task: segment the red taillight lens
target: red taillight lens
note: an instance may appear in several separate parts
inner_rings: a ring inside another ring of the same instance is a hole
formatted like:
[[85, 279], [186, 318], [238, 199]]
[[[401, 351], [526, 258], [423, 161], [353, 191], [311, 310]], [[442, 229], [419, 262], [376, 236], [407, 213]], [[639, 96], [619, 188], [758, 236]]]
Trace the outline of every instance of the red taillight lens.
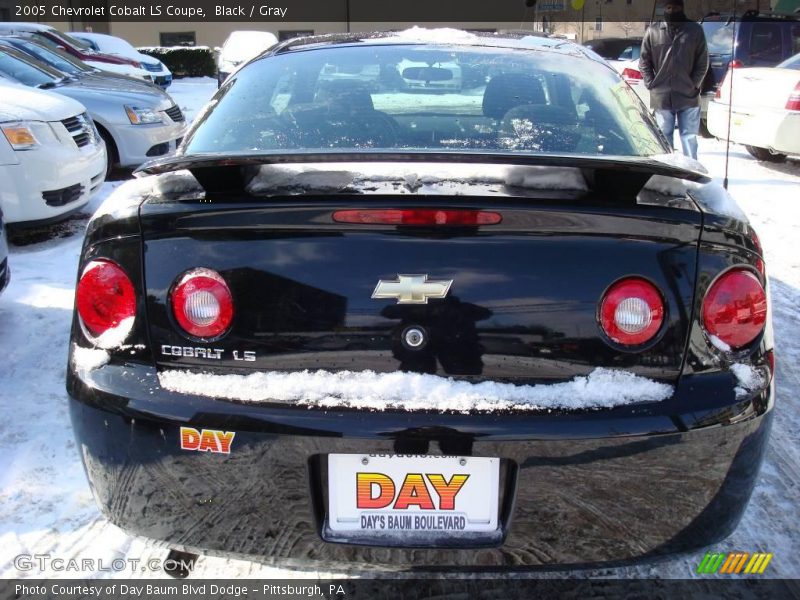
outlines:
[[626, 79], [633, 80], [642, 80], [643, 78], [641, 72], [635, 69], [629, 68], [625, 68], [622, 72], [622, 77]]
[[744, 66], [742, 62], [737, 59], [735, 59], [729, 62], [729, 68], [734, 69], [738, 68], [742, 68]]
[[192, 336], [200, 338], [216, 338], [228, 330], [233, 318], [233, 302], [231, 293], [223, 277], [211, 269], [197, 268], [184, 274], [178, 281], [171, 294], [171, 302], [173, 315], [182, 329]]
[[98, 337], [120, 325], [125, 320], [135, 317], [136, 309], [136, 299], [133, 285], [126, 273], [114, 262], [104, 259], [99, 259], [90, 262], [85, 268], [77, 285], [76, 294], [76, 304], [79, 316], [86, 330], [92, 335]]
[[612, 285], [603, 297], [600, 308], [600, 322], [605, 333], [613, 341], [626, 346], [640, 345], [652, 339], [660, 329], [664, 319], [665, 308], [661, 295], [654, 285], [642, 278], [627, 278]]
[[500, 213], [474, 210], [403, 209], [352, 209], [333, 212], [333, 220], [340, 223], [404, 225], [411, 226], [474, 226], [493, 225], [502, 222]]
[[707, 293], [703, 305], [703, 325], [708, 333], [716, 337], [732, 348], [740, 348], [752, 342], [763, 331], [767, 315], [767, 301], [765, 291], [755, 274], [743, 269], [735, 269], [726, 273], [716, 280]]
[[795, 110], [800, 111], [800, 82], [798, 82], [795, 87], [786, 104], [785, 108], [788, 110]]

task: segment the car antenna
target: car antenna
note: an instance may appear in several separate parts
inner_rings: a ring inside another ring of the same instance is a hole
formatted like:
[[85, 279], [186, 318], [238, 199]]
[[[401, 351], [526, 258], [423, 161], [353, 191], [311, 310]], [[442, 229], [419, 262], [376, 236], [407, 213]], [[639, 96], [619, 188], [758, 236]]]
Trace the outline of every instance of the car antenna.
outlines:
[[731, 0], [732, 10], [732, 19], [733, 27], [731, 43], [731, 60], [729, 63], [728, 70], [730, 73], [730, 77], [728, 105], [728, 118], [726, 140], [725, 163], [725, 174], [723, 182], [724, 189], [728, 190], [729, 178], [729, 164], [730, 142], [730, 136], [732, 115], [734, 67], [732, 66], [735, 58], [736, 28], [737, 24], [736, 13], [736, 0]]

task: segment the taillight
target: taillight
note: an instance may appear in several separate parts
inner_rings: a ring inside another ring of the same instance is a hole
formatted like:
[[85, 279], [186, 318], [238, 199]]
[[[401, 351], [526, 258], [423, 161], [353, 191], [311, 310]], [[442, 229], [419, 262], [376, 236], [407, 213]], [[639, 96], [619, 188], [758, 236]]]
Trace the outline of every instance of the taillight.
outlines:
[[633, 80], [642, 80], [643, 78], [641, 72], [635, 69], [629, 68], [625, 68], [622, 72], [622, 77], [626, 79]]
[[734, 349], [744, 347], [758, 337], [764, 329], [767, 315], [767, 302], [765, 290], [756, 276], [746, 269], [734, 269], [724, 274], [716, 280], [706, 294], [703, 304], [703, 325], [707, 332]]
[[80, 319], [85, 329], [93, 336], [99, 337], [108, 332], [117, 328], [127, 320], [135, 317], [136, 309], [136, 298], [133, 284], [125, 272], [115, 263], [106, 259], [99, 259], [90, 262], [84, 269], [76, 288], [76, 305]]
[[475, 210], [406, 209], [350, 209], [335, 211], [332, 216], [334, 222], [358, 224], [378, 224], [420, 226], [472, 226], [493, 225], [502, 222], [500, 213]]
[[185, 273], [176, 283], [170, 297], [172, 312], [180, 327], [189, 335], [200, 338], [217, 338], [229, 328], [233, 318], [233, 300], [230, 290], [221, 275], [210, 269], [198, 268]]
[[722, 95], [722, 91], [727, 82], [729, 77], [732, 77], [730, 70], [727, 70], [720, 83], [717, 87], [715, 93], [715, 99], [720, 99]]
[[665, 307], [660, 293], [653, 284], [641, 278], [631, 277], [617, 282], [608, 289], [602, 300], [600, 308], [600, 323], [606, 335], [615, 342], [627, 346], [641, 345], [652, 339], [658, 332], [664, 320]]
[[785, 107], [788, 110], [796, 110], [800, 111], [800, 82], [798, 82], [795, 87], [788, 100]]
[[735, 59], [729, 62], [729, 68], [734, 69], [738, 68], [742, 68], [744, 66], [742, 62], [737, 59]]

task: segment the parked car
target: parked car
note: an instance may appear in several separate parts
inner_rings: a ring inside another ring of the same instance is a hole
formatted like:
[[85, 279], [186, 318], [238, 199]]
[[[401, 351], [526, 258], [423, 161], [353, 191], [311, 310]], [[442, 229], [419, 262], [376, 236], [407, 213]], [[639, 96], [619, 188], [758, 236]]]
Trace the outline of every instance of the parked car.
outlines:
[[127, 89], [122, 88], [116, 81], [104, 82], [100, 80], [89, 82], [72, 78], [16, 50], [0, 44], [0, 74], [29, 86], [52, 90], [56, 93], [73, 98], [85, 105], [107, 147], [108, 153], [108, 171], [114, 166], [135, 167], [153, 157], [164, 156], [174, 151], [180, 143], [186, 129], [185, 118], [180, 109], [165, 92], [154, 86], [145, 87], [134, 84]]
[[625, 38], [603, 38], [587, 41], [584, 45], [592, 50], [602, 57], [608, 60], [618, 60], [621, 55], [631, 46], [637, 46], [641, 47], [642, 37], [627, 37]]
[[[6, 224], [23, 225], [35, 225], [62, 219], [83, 207], [100, 188], [105, 178], [106, 156], [104, 145], [83, 105], [72, 99], [48, 92], [27, 88], [0, 77], [0, 204]], [[0, 52], [0, 63], [5, 63], [5, 56]]]
[[639, 62], [641, 51], [641, 41], [637, 44], [631, 45], [625, 48], [616, 59], [608, 59], [609, 64], [620, 73], [623, 78], [631, 87], [641, 99], [645, 106], [650, 107], [650, 96], [649, 91], [644, 84], [643, 77], [639, 68]]
[[218, 58], [218, 85], [222, 84], [228, 76], [242, 64], [274, 45], [278, 41], [276, 36], [270, 32], [262, 31], [235, 31], [230, 33], [223, 45]]
[[94, 51], [90, 45], [50, 26], [37, 23], [21, 22], [0, 22], [0, 35], [15, 35], [33, 38], [38, 42], [49, 47], [61, 50], [85, 62], [89, 65], [105, 71], [123, 74], [137, 79], [152, 82], [152, 77], [149, 72], [143, 69], [140, 62], [119, 56], [114, 56]]
[[125, 57], [141, 64], [143, 69], [150, 73], [154, 83], [163, 89], [169, 88], [172, 81], [172, 73], [161, 61], [148, 55], [141, 53], [124, 39], [106, 34], [72, 31], [69, 35], [88, 44], [96, 51], [109, 55]]
[[800, 19], [785, 15], [766, 15], [748, 11], [738, 20], [734, 21], [730, 15], [713, 15], [705, 18], [702, 23], [709, 50], [710, 68], [704, 83], [701, 98], [702, 120], [707, 121], [708, 104], [713, 97], [729, 68], [756, 67], [772, 67], [785, 60], [800, 51]]
[[6, 237], [5, 226], [2, 209], [2, 202], [0, 202], [0, 294], [4, 291], [10, 280], [10, 269], [8, 261], [8, 247]]
[[137, 79], [124, 75], [98, 69], [90, 66], [78, 59], [60, 50], [42, 45], [31, 38], [14, 36], [0, 36], [0, 45], [13, 48], [54, 69], [72, 77], [89, 81], [101, 80], [107, 82], [115, 80], [117, 84], [125, 89], [129, 89], [133, 86], [139, 88], [153, 86], [151, 82]]
[[[505, 35], [447, 36], [416, 29], [398, 34], [342, 34], [283, 42], [234, 72], [190, 130], [178, 154], [143, 165], [139, 179], [90, 222], [79, 266], [67, 385], [72, 423], [94, 496], [109, 520], [128, 531], [188, 551], [325, 562], [504, 569], [536, 566], [617, 563], [696, 549], [725, 538], [735, 529], [755, 484], [774, 412], [773, 349], [763, 255], [754, 231], [727, 192], [690, 161], [676, 160], [653, 119], [618, 74], [592, 52], [563, 40]], [[378, 65], [396, 68], [403, 61], [457, 63], [465, 73], [491, 66], [486, 78], [468, 78], [458, 93], [381, 88]], [[377, 79], [317, 86], [332, 64], [334, 73], [358, 64]]]
[[800, 154], [800, 53], [772, 68], [739, 68], [729, 70], [708, 109], [708, 127], [713, 136], [744, 145], [749, 153], [758, 160], [772, 162], [786, 161], [787, 154]]

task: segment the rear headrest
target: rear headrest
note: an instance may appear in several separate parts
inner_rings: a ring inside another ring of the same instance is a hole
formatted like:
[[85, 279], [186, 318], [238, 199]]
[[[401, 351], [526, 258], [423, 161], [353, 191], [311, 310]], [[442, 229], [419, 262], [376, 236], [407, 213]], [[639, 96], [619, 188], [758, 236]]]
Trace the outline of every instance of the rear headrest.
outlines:
[[581, 138], [577, 115], [574, 111], [564, 107], [553, 105], [538, 104], [518, 106], [507, 112], [502, 120], [499, 133], [499, 140], [502, 145], [520, 150], [525, 149], [546, 152], [573, 152]]
[[316, 98], [317, 102], [327, 104], [332, 108], [338, 110], [345, 110], [349, 112], [370, 111], [374, 111], [374, 105], [370, 94], [366, 86], [350, 81], [342, 80], [326, 81], [321, 84]]
[[485, 116], [495, 119], [500, 119], [511, 109], [517, 106], [531, 104], [546, 104], [546, 98], [543, 86], [540, 79], [531, 75], [516, 74], [503, 74], [497, 75], [490, 80], [484, 93], [482, 109]]

